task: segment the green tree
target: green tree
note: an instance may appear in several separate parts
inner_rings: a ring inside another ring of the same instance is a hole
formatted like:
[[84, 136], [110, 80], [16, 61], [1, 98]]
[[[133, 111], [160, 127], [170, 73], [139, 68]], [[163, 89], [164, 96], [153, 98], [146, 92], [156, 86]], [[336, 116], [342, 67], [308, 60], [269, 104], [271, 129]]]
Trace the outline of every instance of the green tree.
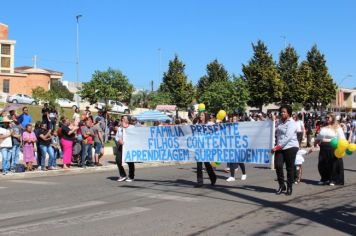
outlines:
[[326, 60], [324, 55], [318, 49], [315, 44], [307, 54], [307, 62], [309, 67], [311, 71], [311, 80], [312, 88], [309, 92], [309, 97], [307, 101], [314, 109], [321, 109], [326, 107], [330, 103], [332, 99], [335, 99], [336, 93], [336, 89], [337, 87], [328, 71], [328, 67], [326, 65]]
[[70, 100], [74, 100], [73, 99], [74, 94], [69, 91], [67, 87], [63, 85], [61, 81], [51, 81], [50, 88], [50, 92], [54, 93], [57, 98], [66, 98]]
[[131, 106], [134, 107], [148, 108], [149, 99], [149, 95], [150, 93], [146, 90], [142, 91], [140, 91], [132, 95], [130, 103]]
[[231, 107], [234, 108], [234, 111], [244, 112], [246, 110], [247, 104], [250, 98], [247, 81], [246, 82], [242, 76], [236, 77], [238, 76], [233, 75], [232, 87], [231, 96], [230, 94], [231, 102]]
[[197, 93], [197, 98], [199, 99], [206, 90], [213, 82], [228, 81], [229, 79], [229, 75], [222, 64], [219, 63], [217, 59], [215, 59], [215, 60], [208, 64], [206, 68], [206, 70], [207, 74], [201, 77], [198, 82], [196, 87]]
[[80, 92], [80, 96], [84, 99], [86, 99], [92, 104], [98, 102], [99, 100], [103, 100], [107, 108], [108, 105], [108, 100], [114, 100], [126, 102], [129, 102], [133, 91], [133, 85], [129, 83], [128, 79], [121, 71], [112, 69], [113, 68], [109, 68], [105, 71], [95, 71], [90, 81], [83, 84], [83, 86]]
[[298, 77], [297, 81], [299, 81], [299, 87], [295, 89], [298, 89], [296, 90], [301, 92], [299, 93], [303, 93], [303, 99], [298, 100], [298, 103], [302, 104], [300, 105], [306, 107], [307, 102], [308, 103], [313, 86], [312, 81], [312, 72], [310, 67], [309, 66], [307, 61], [303, 61], [298, 67], [298, 71], [297, 76]]
[[148, 107], [154, 109], [157, 105], [168, 104], [172, 104], [172, 101], [171, 97], [169, 93], [158, 91], [154, 91], [156, 92], [151, 92], [148, 97]]
[[165, 93], [169, 94], [171, 102], [176, 105], [180, 108], [186, 108], [191, 102], [194, 97], [194, 89], [192, 83], [188, 79], [185, 73], [185, 64], [181, 61], [179, 59], [177, 55], [175, 55], [174, 59], [169, 62], [169, 66], [168, 71], [164, 73], [162, 83], [160, 84], [159, 91]]
[[272, 55], [268, 52], [267, 48], [263, 42], [259, 40], [256, 44], [252, 44], [254, 54], [250, 61], [249, 61], [247, 65], [242, 65], [243, 76], [247, 83], [249, 89], [250, 95], [250, 99], [248, 103], [251, 106], [258, 107], [261, 111], [263, 106], [275, 102], [280, 102], [282, 95], [282, 85], [279, 73], [276, 65], [273, 60]]

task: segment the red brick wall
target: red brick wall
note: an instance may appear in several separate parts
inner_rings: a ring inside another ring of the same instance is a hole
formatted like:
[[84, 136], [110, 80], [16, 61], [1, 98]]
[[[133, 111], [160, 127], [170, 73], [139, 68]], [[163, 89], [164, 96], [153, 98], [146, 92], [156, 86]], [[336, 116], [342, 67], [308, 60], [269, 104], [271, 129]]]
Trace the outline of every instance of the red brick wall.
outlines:
[[23, 77], [4, 75], [0, 75], [0, 92], [3, 92], [3, 80], [6, 79], [10, 80], [10, 88], [9, 95], [15, 94], [18, 93], [26, 94], [31, 96], [32, 94], [32, 89], [37, 87], [38, 86], [43, 87], [47, 92], [48, 90], [48, 86], [50, 79], [50, 75], [46, 74], [29, 74], [25, 77]]
[[8, 27], [4, 25], [0, 24], [0, 40], [8, 40]]

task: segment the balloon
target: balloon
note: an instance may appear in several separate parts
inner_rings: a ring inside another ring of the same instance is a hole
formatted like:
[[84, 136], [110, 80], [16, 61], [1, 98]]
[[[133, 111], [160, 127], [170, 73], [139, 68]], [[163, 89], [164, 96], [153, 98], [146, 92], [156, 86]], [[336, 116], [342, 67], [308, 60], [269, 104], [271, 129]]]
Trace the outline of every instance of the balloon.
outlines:
[[205, 111], [205, 104], [202, 103], [198, 105], [198, 110], [202, 112]]
[[341, 158], [345, 155], [345, 151], [340, 149], [336, 149], [334, 152], [334, 153], [337, 158]]
[[226, 112], [224, 110], [220, 110], [217, 114], [217, 116], [216, 116], [218, 120], [222, 120], [220, 121], [224, 120], [225, 116], [226, 118]]
[[333, 149], [336, 149], [338, 145], [338, 139], [337, 138], [333, 138], [330, 142], [331, 145]]
[[348, 149], [347, 148], [345, 153], [348, 155], [352, 155], [352, 151], [351, 151]]
[[354, 143], [350, 143], [347, 148], [347, 149], [351, 151], [351, 152], [356, 151], [356, 144]]
[[349, 144], [347, 140], [345, 139], [340, 139], [338, 142], [337, 150], [338, 149], [345, 151]]
[[212, 162], [211, 165], [212, 167], [216, 168], [216, 167], [221, 165], [221, 163], [219, 162]]

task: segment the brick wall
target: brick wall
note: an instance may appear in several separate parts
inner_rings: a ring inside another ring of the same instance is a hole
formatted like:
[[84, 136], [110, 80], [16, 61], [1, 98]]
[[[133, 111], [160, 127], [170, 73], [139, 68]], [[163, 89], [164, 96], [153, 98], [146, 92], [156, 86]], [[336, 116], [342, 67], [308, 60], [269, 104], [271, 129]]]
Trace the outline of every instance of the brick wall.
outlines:
[[26, 94], [31, 96], [32, 94], [32, 89], [37, 87], [38, 86], [43, 87], [47, 92], [48, 90], [50, 79], [50, 75], [48, 74], [28, 74], [24, 77], [20, 76], [8, 75], [0, 75], [0, 92], [3, 92], [3, 80], [6, 79], [10, 80], [10, 88], [9, 95], [12, 95], [18, 93]]

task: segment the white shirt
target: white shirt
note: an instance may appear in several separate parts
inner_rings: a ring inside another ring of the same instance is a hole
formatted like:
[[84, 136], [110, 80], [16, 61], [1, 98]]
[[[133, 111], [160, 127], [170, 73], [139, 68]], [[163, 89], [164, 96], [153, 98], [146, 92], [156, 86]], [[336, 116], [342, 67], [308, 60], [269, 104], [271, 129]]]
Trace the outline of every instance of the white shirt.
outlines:
[[319, 140], [330, 140], [334, 138], [343, 139], [345, 139], [345, 136], [342, 128], [340, 127], [339, 126], [336, 130], [332, 128], [328, 127], [322, 127], [319, 134], [317, 135], [316, 139]]
[[295, 162], [295, 165], [302, 165], [302, 164], [304, 161], [304, 155], [308, 152], [305, 150], [301, 149], [297, 152]]
[[304, 125], [302, 120], [299, 120], [296, 122], [297, 126], [297, 132], [303, 132], [303, 129]]
[[[0, 148], [7, 148], [12, 147], [12, 139], [10, 135], [9, 137], [8, 137], [4, 139], [0, 139]], [[11, 134], [10, 130], [6, 129], [0, 127], [0, 134], [3, 135], [9, 135]]]

